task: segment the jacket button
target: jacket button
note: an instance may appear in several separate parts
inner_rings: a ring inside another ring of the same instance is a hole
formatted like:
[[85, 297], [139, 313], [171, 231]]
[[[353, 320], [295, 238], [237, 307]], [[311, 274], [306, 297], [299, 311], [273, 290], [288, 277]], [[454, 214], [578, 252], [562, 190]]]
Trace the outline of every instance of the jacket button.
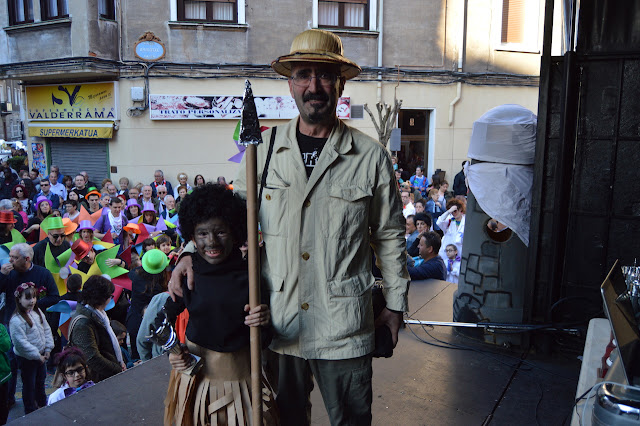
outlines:
[[309, 309], [309, 304], [305, 302], [305, 304], [304, 302], [301, 306], [302, 309], [306, 311], [307, 310]]
[[309, 253], [305, 252], [302, 255], [302, 257], [306, 262], [310, 257]]
[[311, 204], [310, 200], [306, 200], [304, 204], [304, 207], [307, 208], [311, 205]]
[[267, 199], [265, 200], [271, 200], [271, 198], [270, 194], [266, 194], [265, 198]]

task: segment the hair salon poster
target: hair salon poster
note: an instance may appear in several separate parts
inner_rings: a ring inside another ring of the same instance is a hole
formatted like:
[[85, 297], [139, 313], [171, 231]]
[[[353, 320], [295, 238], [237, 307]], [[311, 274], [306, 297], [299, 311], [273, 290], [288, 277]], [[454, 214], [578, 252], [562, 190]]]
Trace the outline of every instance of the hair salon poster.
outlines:
[[[149, 95], [150, 107], [150, 119], [155, 120], [192, 119], [228, 119], [237, 120], [241, 118], [243, 96], [230, 96], [180, 95]], [[298, 110], [293, 97], [255, 97], [256, 108], [260, 119], [292, 119], [298, 115]], [[350, 119], [350, 97], [343, 97], [338, 100], [337, 111], [337, 116], [342, 119]]]
[[44, 148], [44, 143], [32, 143], [32, 167], [38, 170], [41, 176], [47, 176], [46, 169], [46, 160]]

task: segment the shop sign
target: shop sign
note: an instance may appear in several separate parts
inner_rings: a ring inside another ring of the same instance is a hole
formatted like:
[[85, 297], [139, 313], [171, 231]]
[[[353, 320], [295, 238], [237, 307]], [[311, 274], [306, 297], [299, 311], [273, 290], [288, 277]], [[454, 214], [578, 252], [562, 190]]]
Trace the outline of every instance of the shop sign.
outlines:
[[97, 121], [105, 120], [113, 121], [118, 119], [117, 82], [104, 82], [102, 83], [88, 83], [34, 86], [26, 87], [28, 121], [82, 121], [86, 120]]
[[[150, 119], [155, 120], [192, 119], [226, 119], [235, 120], [240, 119], [243, 101], [243, 96], [199, 95], [152, 95], [150, 97]], [[255, 97], [256, 108], [260, 119], [292, 119], [298, 115], [298, 110], [293, 97], [282, 97]], [[350, 97], [343, 97], [339, 99], [337, 110], [338, 117], [344, 119], [350, 118]]]
[[50, 138], [77, 138], [100, 139], [110, 139], [113, 135], [113, 123], [93, 123], [79, 122], [75, 123], [71, 122], [66, 123], [56, 122], [33, 122], [28, 127], [28, 134], [33, 137]]

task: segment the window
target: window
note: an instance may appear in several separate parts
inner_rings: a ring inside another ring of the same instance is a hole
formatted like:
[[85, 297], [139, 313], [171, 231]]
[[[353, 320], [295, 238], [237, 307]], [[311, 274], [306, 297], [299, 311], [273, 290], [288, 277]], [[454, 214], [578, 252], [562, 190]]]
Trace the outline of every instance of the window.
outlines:
[[238, 23], [238, 8], [236, 0], [199, 0], [194, 1], [184, 0], [178, 0], [177, 6], [178, 10], [178, 20], [183, 21], [213, 22], [226, 23]]
[[67, 0], [40, 0], [41, 7], [42, 21], [66, 17], [68, 16], [68, 7]]
[[534, 51], [538, 50], [539, 41], [538, 40], [539, 34], [540, 0], [502, 0], [501, 11], [498, 15], [501, 19], [501, 23], [498, 27], [499, 35], [496, 39], [503, 49], [521, 51]]
[[14, 25], [33, 22], [33, 7], [32, 0], [9, 0], [8, 4], [9, 6], [9, 20], [10, 25]]
[[115, 0], [98, 0], [98, 7], [99, 17], [107, 19], [115, 20], [115, 3], [114, 5]]
[[334, 0], [330, 1], [318, 0], [318, 26], [328, 28], [359, 29], [369, 30], [369, 0]]

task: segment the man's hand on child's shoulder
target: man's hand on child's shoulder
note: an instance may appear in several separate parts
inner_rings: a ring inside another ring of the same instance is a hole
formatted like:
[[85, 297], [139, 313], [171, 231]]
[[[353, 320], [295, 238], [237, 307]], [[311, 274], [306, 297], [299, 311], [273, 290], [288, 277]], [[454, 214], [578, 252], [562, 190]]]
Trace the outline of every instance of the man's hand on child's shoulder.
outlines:
[[183, 297], [182, 287], [181, 285], [183, 277], [187, 276], [187, 285], [190, 291], [194, 289], [194, 282], [192, 266], [193, 265], [191, 256], [182, 256], [172, 272], [171, 278], [168, 284], [168, 291], [173, 301], [176, 302], [176, 297]]

